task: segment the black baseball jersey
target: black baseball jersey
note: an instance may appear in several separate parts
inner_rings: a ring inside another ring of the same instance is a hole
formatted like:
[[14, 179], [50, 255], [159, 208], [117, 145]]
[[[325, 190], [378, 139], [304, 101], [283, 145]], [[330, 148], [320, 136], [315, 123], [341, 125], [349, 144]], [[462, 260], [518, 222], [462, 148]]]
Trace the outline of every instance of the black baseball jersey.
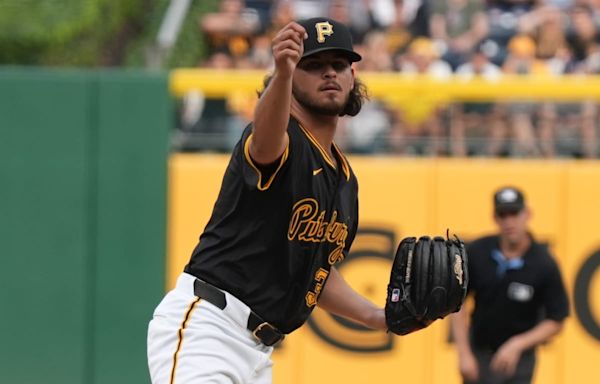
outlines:
[[330, 273], [330, 268], [346, 256], [356, 233], [358, 217], [357, 180], [343, 154], [334, 144], [332, 150], [336, 157], [337, 166], [308, 130], [291, 117], [288, 127], [289, 144], [279, 161], [268, 167], [260, 167], [251, 160], [249, 153], [249, 143], [252, 133], [251, 126], [246, 127], [240, 141], [234, 149], [211, 217], [194, 251], [185, 271], [235, 295], [262, 317], [285, 333], [289, 333], [303, 324], [313, 309]]
[[467, 246], [467, 253], [469, 257], [469, 291], [474, 294], [475, 306], [472, 316], [471, 331], [471, 341], [475, 346], [495, 350], [512, 336], [526, 331], [532, 328], [542, 319], [563, 320], [569, 313], [568, 299], [558, 266], [544, 245], [537, 243], [532, 237], [532, 244], [522, 257], [522, 264], [517, 268], [507, 268], [503, 273], [499, 273], [499, 264], [492, 256], [492, 252], [499, 252], [499, 236], [488, 236], [477, 240]]

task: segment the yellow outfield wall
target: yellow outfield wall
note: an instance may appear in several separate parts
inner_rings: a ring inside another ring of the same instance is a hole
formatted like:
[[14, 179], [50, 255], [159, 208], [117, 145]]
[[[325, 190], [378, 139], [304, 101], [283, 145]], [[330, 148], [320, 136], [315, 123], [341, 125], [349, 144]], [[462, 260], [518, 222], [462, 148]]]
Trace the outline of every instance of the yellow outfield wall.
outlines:
[[[359, 180], [360, 216], [359, 233], [348, 258], [338, 265], [339, 270], [355, 289], [378, 304], [383, 305], [394, 250], [403, 236], [445, 235], [447, 228], [467, 240], [494, 231], [491, 194], [499, 186], [509, 184], [523, 187], [533, 212], [531, 227], [538, 239], [549, 244], [561, 267], [571, 301], [571, 314], [561, 335], [540, 350], [535, 384], [600, 383], [600, 209], [600, 162], [568, 160], [417, 159], [386, 157], [350, 157], [351, 164]], [[442, 320], [422, 331], [402, 337], [361, 329], [317, 309], [307, 324], [289, 336], [274, 352], [274, 384], [340, 383], [396, 383], [451, 384], [460, 382], [457, 370], [457, 356], [449, 339], [448, 320]], [[176, 154], [171, 157], [169, 167], [168, 264], [167, 289], [171, 288], [186, 262], [210, 215], [229, 156]]]

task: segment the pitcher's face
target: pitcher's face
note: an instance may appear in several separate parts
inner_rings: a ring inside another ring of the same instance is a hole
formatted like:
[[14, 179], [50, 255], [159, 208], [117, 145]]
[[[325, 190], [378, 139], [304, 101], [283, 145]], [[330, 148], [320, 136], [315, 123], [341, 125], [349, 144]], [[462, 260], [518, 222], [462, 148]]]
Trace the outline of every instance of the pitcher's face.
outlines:
[[354, 83], [354, 71], [348, 58], [342, 53], [334, 51], [327, 51], [309, 56], [300, 61], [294, 73], [292, 93], [295, 99], [305, 108], [314, 113], [326, 115], [340, 115], [344, 110]]

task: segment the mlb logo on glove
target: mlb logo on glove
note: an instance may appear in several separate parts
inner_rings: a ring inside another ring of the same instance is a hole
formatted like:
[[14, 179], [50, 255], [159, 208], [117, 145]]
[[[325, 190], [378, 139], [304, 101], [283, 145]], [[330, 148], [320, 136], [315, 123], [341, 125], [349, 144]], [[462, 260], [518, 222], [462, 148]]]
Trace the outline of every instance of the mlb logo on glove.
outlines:
[[391, 301], [394, 302], [398, 302], [400, 299], [400, 289], [396, 288], [392, 290]]

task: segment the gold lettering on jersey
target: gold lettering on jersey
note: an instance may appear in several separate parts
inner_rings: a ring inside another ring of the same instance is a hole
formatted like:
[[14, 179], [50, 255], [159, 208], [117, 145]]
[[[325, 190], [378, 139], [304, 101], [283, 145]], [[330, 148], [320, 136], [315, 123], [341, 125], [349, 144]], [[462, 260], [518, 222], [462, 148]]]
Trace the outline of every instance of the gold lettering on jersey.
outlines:
[[336, 248], [329, 254], [328, 259], [329, 264], [333, 265], [344, 259], [344, 252], [345, 242], [348, 236], [348, 228], [346, 224], [342, 222], [336, 221], [338, 214], [336, 210], [333, 211], [330, 221], [325, 221], [326, 210], [319, 211], [319, 204], [314, 198], [307, 198], [299, 201], [293, 206], [293, 210], [288, 231], [288, 240], [298, 239], [300, 241], [317, 243], [326, 242], [336, 245]]
[[322, 268], [318, 268], [320, 269], [315, 273], [314, 279], [315, 283], [314, 291], [308, 291], [305, 297], [307, 307], [311, 307], [316, 305], [317, 301], [322, 289], [324, 283], [329, 273], [328, 271]]
[[333, 34], [333, 27], [330, 23], [326, 21], [327, 22], [320, 22], [315, 24], [315, 26], [317, 34], [317, 40], [320, 44], [325, 42], [325, 36], [328, 36]]

